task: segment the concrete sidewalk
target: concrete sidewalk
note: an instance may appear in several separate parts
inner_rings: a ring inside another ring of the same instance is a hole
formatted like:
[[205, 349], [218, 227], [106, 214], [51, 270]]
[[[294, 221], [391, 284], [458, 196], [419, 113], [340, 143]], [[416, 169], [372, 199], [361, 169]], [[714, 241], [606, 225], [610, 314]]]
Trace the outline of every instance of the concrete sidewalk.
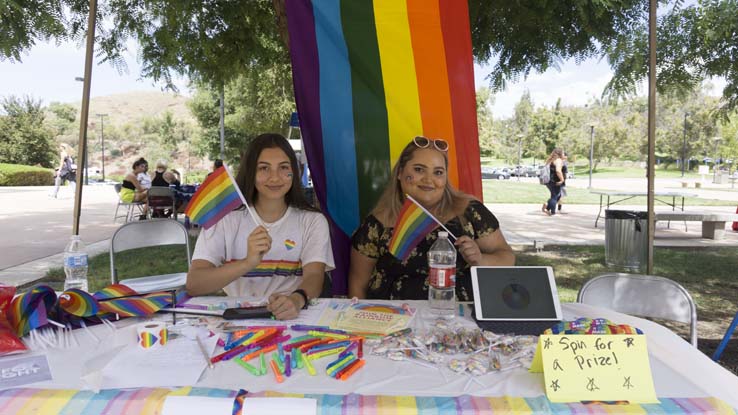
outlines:
[[[562, 214], [548, 216], [541, 211], [541, 204], [485, 204], [498, 219], [507, 241], [512, 245], [532, 245], [536, 240], [545, 244], [572, 245], [605, 245], [605, 219], [601, 216], [597, 228], [594, 227], [599, 205], [564, 205]], [[701, 222], [663, 222], [656, 223], [655, 247], [687, 247], [738, 246], [738, 232], [734, 232], [726, 225], [725, 238], [720, 240], [705, 239], [701, 237]], [[700, 206], [699, 211], [734, 213], [731, 207], [714, 207]], [[617, 205], [617, 210], [645, 210], [642, 206]], [[657, 206], [656, 211], [671, 211], [667, 206]]]
[[[13, 188], [0, 188], [0, 196], [9, 201], [0, 205], [0, 227], [4, 235], [0, 242], [0, 283], [17, 286], [41, 279], [49, 268], [62, 266], [62, 253], [71, 233], [73, 199], [70, 188], [62, 190], [60, 199], [51, 199], [47, 196], [52, 187], [17, 187]], [[605, 245], [605, 220], [601, 217], [598, 228], [594, 227], [599, 205], [564, 205], [564, 213], [550, 217], [541, 212], [541, 204], [489, 204], [488, 208], [497, 216], [507, 241], [512, 245], [531, 245], [536, 241], [545, 244]], [[84, 187], [82, 216], [80, 233], [90, 255], [108, 252], [109, 239], [121, 223], [113, 223], [112, 218], [118, 198], [110, 185], [96, 186]], [[724, 240], [701, 239], [701, 224], [697, 222], [684, 222], [672, 222], [667, 229], [667, 222], [657, 222], [655, 246], [695, 247], [738, 246], [738, 233], [727, 229]], [[644, 181], [638, 179], [601, 179], [592, 184], [599, 188], [627, 187], [637, 191]], [[725, 188], [715, 189], [697, 189], [701, 197], [736, 198], [737, 194]], [[731, 206], [713, 207], [699, 206], [698, 210], [731, 213], [736, 211]], [[669, 186], [679, 186], [678, 180], [660, 180], [656, 190], [673, 190]], [[572, 187], [586, 187], [587, 179], [581, 178], [569, 182]], [[643, 206], [617, 205], [618, 210], [644, 210]], [[670, 210], [667, 206], [657, 205], [655, 211]]]

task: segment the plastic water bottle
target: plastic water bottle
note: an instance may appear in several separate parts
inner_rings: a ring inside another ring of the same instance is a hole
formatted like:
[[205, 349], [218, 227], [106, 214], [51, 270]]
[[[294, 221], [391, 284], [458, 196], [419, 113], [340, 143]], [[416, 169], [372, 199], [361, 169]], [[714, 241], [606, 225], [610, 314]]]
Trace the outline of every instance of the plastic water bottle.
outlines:
[[449, 239], [447, 232], [439, 232], [438, 238], [431, 248], [428, 254], [429, 270], [429, 307], [432, 315], [435, 317], [450, 319], [454, 318], [456, 314], [456, 297], [455, 293], [456, 273], [456, 257], [457, 253], [456, 249]]
[[88, 281], [87, 277], [88, 267], [88, 256], [83, 243], [78, 235], [73, 235], [64, 252], [64, 269], [66, 276], [64, 286], [64, 290], [75, 288], [88, 291]]

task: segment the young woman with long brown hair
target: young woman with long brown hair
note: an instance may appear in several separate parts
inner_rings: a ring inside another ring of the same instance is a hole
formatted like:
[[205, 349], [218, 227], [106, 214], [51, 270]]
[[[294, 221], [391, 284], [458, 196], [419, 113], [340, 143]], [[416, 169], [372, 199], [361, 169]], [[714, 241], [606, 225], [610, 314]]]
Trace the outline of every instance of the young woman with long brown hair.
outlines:
[[353, 235], [349, 281], [349, 296], [362, 298], [405, 299], [428, 299], [428, 270], [427, 253], [437, 238], [439, 229], [432, 231], [421, 241], [404, 262], [394, 257], [389, 251], [388, 247], [396, 220], [407, 193], [443, 223], [458, 238], [455, 243], [458, 250], [456, 273], [456, 292], [458, 300], [469, 301], [473, 299], [470, 269], [471, 265], [514, 265], [515, 258], [500, 229], [497, 219], [480, 201], [453, 188], [448, 181], [448, 144], [445, 140], [417, 137], [405, 147], [392, 171], [391, 180], [373, 211], [362, 223]]
[[187, 277], [186, 287], [189, 295], [206, 295], [222, 289], [230, 296], [237, 296], [256, 302], [267, 300], [269, 310], [279, 319], [291, 319], [296, 317], [301, 309], [307, 307], [310, 298], [319, 297], [322, 290], [325, 272], [334, 268], [328, 225], [324, 216], [305, 201], [299, 179], [299, 173], [296, 155], [285, 138], [278, 134], [262, 134], [252, 141], [241, 160], [236, 182], [250, 207], [232, 211], [212, 227], [202, 231], [198, 238]]

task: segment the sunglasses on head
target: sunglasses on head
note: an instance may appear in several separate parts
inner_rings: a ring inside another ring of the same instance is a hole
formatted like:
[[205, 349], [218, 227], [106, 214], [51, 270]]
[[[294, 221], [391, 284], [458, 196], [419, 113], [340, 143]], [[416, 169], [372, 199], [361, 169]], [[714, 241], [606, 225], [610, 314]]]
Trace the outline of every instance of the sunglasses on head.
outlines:
[[449, 147], [448, 142], [442, 139], [431, 139], [421, 136], [416, 136], [413, 140], [413, 142], [417, 147], [422, 148], [428, 148], [433, 142], [434, 147], [439, 151], [443, 152], [447, 152]]

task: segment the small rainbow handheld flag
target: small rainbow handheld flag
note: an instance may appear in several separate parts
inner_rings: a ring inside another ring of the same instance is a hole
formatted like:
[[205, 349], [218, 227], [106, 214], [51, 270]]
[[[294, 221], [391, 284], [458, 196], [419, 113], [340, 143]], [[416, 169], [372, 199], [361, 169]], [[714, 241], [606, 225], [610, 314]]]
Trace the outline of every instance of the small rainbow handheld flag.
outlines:
[[211, 227], [227, 214], [238, 207], [242, 204], [246, 204], [245, 200], [226, 167], [222, 166], [209, 175], [206, 179], [200, 186], [186, 208], [185, 215], [189, 217], [191, 221], [200, 225], [206, 229]]
[[398, 216], [389, 245], [389, 249], [390, 253], [400, 260], [405, 261], [413, 250], [427, 234], [440, 225], [436, 218], [424, 209], [410, 196], [406, 194], [406, 199]]

